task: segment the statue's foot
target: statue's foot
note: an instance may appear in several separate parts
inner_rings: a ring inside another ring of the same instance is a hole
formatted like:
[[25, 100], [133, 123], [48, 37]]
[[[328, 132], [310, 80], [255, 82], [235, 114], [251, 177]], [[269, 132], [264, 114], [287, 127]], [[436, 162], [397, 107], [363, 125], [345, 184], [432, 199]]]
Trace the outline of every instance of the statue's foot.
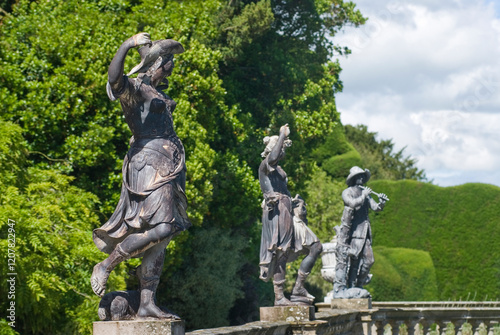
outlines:
[[345, 289], [335, 292], [333, 298], [336, 299], [353, 299], [370, 298], [371, 296], [369, 292], [365, 289], [360, 288], [356, 287], [352, 287], [354, 288]]
[[274, 305], [277, 306], [293, 306], [298, 304], [293, 303], [285, 297], [283, 296], [281, 299], [277, 300], [275, 300]]
[[372, 274], [368, 274], [368, 276], [366, 276], [362, 282], [362, 285], [357, 286], [360, 288], [363, 288], [364, 285], [368, 285], [371, 281], [373, 276]]
[[309, 294], [309, 293], [304, 287], [298, 288], [294, 287], [293, 291], [292, 292], [292, 297], [301, 297], [306, 298], [310, 300], [314, 300], [315, 298], [313, 295]]
[[93, 271], [91, 278], [91, 286], [93, 290], [93, 291], [97, 296], [102, 297], [104, 294], [106, 286], [107, 281], [109, 276], [109, 272], [107, 271], [105, 266], [100, 263], [99, 263], [94, 266]]
[[290, 299], [292, 303], [293, 303], [296, 305], [312, 305], [314, 300], [314, 296], [312, 299], [304, 296], [298, 295], [294, 295], [292, 294]]
[[163, 311], [157, 306], [153, 303], [148, 303], [150, 304], [142, 304], [139, 308], [137, 315], [138, 318], [147, 318], [164, 319], [181, 320], [181, 318], [176, 314], [167, 310], [168, 311]]

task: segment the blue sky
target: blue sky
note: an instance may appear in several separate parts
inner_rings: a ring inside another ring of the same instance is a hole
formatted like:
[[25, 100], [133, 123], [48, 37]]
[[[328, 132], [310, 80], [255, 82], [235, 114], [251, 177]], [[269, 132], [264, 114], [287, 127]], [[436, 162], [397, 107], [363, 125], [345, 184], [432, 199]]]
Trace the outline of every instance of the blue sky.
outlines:
[[418, 164], [437, 185], [449, 186], [472, 182], [490, 183], [500, 186], [500, 1], [458, 0], [356, 0], [357, 7], [370, 19], [363, 28], [346, 28], [344, 32], [335, 37], [336, 43], [349, 46], [353, 52], [350, 56], [340, 58], [342, 69], [341, 78], [344, 84], [344, 91], [337, 95], [337, 106], [344, 124], [366, 124], [369, 130], [378, 133], [380, 139], [393, 139], [397, 148], [406, 147], [406, 153], [418, 159]]

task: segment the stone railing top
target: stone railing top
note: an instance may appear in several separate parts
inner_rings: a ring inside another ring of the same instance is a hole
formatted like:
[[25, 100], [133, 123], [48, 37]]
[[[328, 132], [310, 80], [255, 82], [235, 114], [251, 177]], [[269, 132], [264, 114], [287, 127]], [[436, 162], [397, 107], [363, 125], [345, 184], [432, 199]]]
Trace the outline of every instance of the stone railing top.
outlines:
[[282, 321], [278, 322], [265, 322], [259, 321], [237, 326], [206, 329], [198, 330], [186, 333], [192, 335], [213, 335], [217, 334], [234, 335], [264, 335], [271, 334], [275, 335], [298, 334], [366, 334], [363, 329], [363, 325], [383, 327], [388, 324], [394, 325], [403, 322], [409, 325], [420, 324], [428, 327], [435, 322], [444, 328], [447, 322], [451, 322], [459, 329], [464, 322], [469, 322], [477, 328], [481, 325], [491, 330], [499, 325], [500, 317], [500, 302], [373, 302], [373, 307], [369, 309], [336, 309], [326, 308], [328, 304], [322, 304], [324, 308], [318, 308], [313, 321], [293, 322]]
[[373, 308], [417, 308], [421, 307], [452, 308], [473, 308], [492, 307], [490, 308], [500, 307], [500, 301], [486, 301], [482, 302], [476, 301], [426, 301], [418, 302], [412, 301], [396, 302], [392, 301], [388, 302], [380, 302], [372, 301]]
[[238, 326], [224, 327], [197, 330], [185, 333], [191, 335], [213, 335], [217, 334], [246, 335], [257, 335], [272, 334], [276, 335], [281, 334], [286, 334], [289, 328], [297, 327], [304, 328], [302, 327], [311, 328], [328, 327], [328, 325], [335, 324], [339, 326], [345, 325], [352, 326], [352, 323], [356, 322], [357, 312], [350, 310], [329, 310], [315, 313], [316, 320], [311, 321], [295, 322], [269, 322], [261, 321], [253, 322]]
[[188, 332], [185, 334], [198, 335], [229, 334], [235, 335], [246, 334], [265, 334], [269, 332], [273, 334], [277, 334], [281, 333], [282, 328], [284, 334], [289, 325], [289, 322], [263, 322], [257, 321], [238, 326], [224, 327], [204, 329], [197, 330], [190, 332]]

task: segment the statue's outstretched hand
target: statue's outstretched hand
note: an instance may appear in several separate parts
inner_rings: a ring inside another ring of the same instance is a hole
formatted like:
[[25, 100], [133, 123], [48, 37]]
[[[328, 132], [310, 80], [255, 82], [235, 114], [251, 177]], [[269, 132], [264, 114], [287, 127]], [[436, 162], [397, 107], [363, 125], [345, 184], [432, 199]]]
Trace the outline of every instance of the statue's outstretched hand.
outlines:
[[287, 138], [290, 134], [290, 130], [288, 124], [283, 125], [280, 129], [280, 134], [284, 132], [284, 134]]
[[381, 193], [377, 196], [379, 197], [379, 201], [382, 203], [385, 203], [388, 199], [387, 195], [382, 193]]
[[152, 42], [149, 34], [144, 32], [142, 33], [140, 33], [133, 36], [131, 38], [134, 44], [134, 47], [146, 45], [152, 45]]

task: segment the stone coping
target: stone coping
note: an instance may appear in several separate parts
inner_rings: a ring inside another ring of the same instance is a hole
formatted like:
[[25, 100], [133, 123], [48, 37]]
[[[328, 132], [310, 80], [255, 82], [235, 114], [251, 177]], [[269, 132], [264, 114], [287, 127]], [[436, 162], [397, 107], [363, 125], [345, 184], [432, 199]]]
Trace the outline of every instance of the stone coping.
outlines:
[[260, 320], [270, 322], [268, 321], [275, 322], [283, 321], [294, 322], [302, 322], [313, 321], [315, 318], [315, 306], [300, 306], [283, 306], [261, 307], [260, 310]]
[[469, 307], [500, 307], [500, 301], [486, 301], [482, 302], [476, 301], [400, 301], [402, 302], [394, 301], [384, 301], [382, 302], [372, 301], [372, 306], [375, 307], [433, 307], [447, 308], [454, 307], [458, 308]]
[[281, 322], [257, 321], [238, 326], [224, 327], [197, 330], [185, 333], [188, 335], [211, 335], [220, 334], [243, 335], [265, 335], [269, 334], [278, 335], [284, 335], [292, 329], [313, 329], [326, 328], [333, 324], [344, 325], [347, 327], [351, 327], [356, 320], [358, 313], [351, 310], [332, 310], [328, 311], [315, 312], [316, 320], [312, 321], [294, 322], [279, 321]]
[[109, 321], [101, 321], [93, 323], [93, 335], [152, 335], [156, 334], [169, 335], [185, 335], [185, 329], [184, 322], [180, 320], [174, 320], [176, 321], [168, 320], [145, 319], [143, 320], [131, 320]]

